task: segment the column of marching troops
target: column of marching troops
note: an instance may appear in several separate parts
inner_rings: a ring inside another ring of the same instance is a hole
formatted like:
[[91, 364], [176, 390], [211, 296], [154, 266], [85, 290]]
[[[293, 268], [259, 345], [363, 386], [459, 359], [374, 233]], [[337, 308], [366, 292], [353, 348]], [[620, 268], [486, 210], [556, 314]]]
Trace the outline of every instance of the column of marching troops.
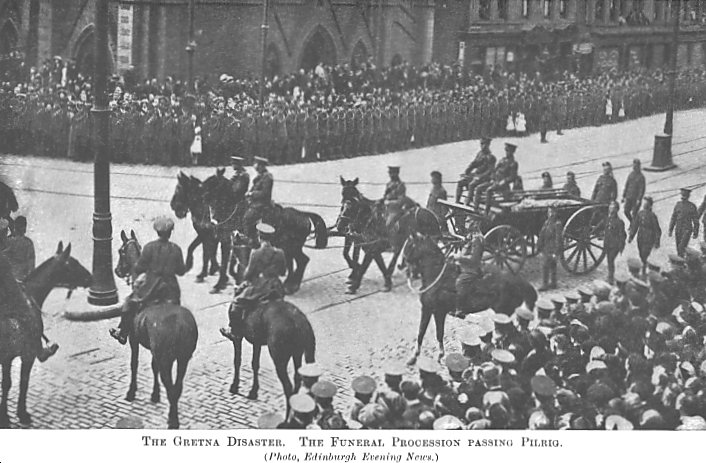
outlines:
[[[507, 118], [522, 113], [526, 119], [528, 132], [566, 129], [600, 124], [617, 118], [618, 108], [630, 119], [665, 111], [668, 99], [667, 85], [654, 88], [645, 85], [627, 89], [618, 96], [613, 95], [615, 118], [606, 115], [607, 95], [585, 91], [557, 91], [529, 94], [510, 99], [501, 92], [493, 96], [454, 94], [437, 94], [430, 98], [394, 103], [370, 103], [328, 108], [311, 105], [300, 108], [272, 106], [261, 112], [255, 105], [245, 110], [220, 97], [207, 102], [186, 98], [182, 101], [160, 96], [147, 100], [116, 99], [112, 104], [111, 133], [112, 158], [114, 162], [187, 165], [195, 162], [191, 151], [197, 132], [203, 142], [200, 164], [223, 165], [233, 153], [246, 158], [266, 155], [275, 165], [353, 157], [478, 138], [482, 135], [507, 136]], [[5, 152], [88, 160], [92, 158], [90, 105], [81, 101], [72, 101], [60, 90], [57, 96], [43, 97], [5, 92], [0, 94], [0, 136], [7, 141]], [[679, 81], [677, 108], [700, 107], [706, 105], [706, 82], [699, 77]]]

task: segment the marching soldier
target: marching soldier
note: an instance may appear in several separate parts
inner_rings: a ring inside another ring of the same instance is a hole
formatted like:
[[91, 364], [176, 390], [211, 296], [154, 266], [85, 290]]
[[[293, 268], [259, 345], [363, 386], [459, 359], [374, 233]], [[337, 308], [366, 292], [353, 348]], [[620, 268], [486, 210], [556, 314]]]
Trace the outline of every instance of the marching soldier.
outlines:
[[637, 214], [630, 225], [630, 230], [629, 243], [637, 236], [637, 244], [640, 257], [642, 264], [642, 273], [645, 273], [648, 259], [653, 249], [658, 249], [660, 245], [661, 234], [662, 232], [657, 217], [652, 210], [653, 200], [648, 196], [643, 198], [643, 207]]
[[597, 179], [591, 199], [596, 202], [607, 204], [617, 199], [617, 184], [613, 176], [612, 170], [612, 166], [609, 162], [605, 162], [602, 164], [603, 168], [603, 174]]
[[273, 178], [272, 174], [267, 170], [268, 160], [262, 157], [255, 156], [255, 168], [258, 174], [253, 180], [250, 191], [245, 195], [250, 201], [249, 206], [243, 217], [244, 228], [251, 241], [251, 247], [257, 247], [256, 223], [262, 219], [266, 211], [271, 205], [272, 200]]
[[539, 291], [545, 291], [551, 289], [557, 288], [557, 279], [556, 275], [557, 269], [557, 260], [559, 252], [561, 252], [563, 240], [562, 233], [562, 225], [556, 214], [556, 207], [549, 207], [547, 213], [547, 218], [538, 236], [537, 247], [542, 256], [543, 284]]
[[383, 197], [383, 201], [397, 201], [406, 196], [406, 187], [404, 182], [402, 182], [399, 176], [400, 168], [399, 166], [388, 166], [388, 171], [390, 180], [387, 184]]
[[685, 250], [689, 243], [691, 237], [697, 238], [699, 229], [699, 218], [697, 208], [693, 203], [689, 201], [691, 190], [682, 187], [681, 192], [681, 199], [675, 206], [670, 220], [669, 233], [670, 238], [676, 231], [675, 241], [677, 254], [683, 258]]
[[236, 198], [244, 198], [248, 190], [250, 179], [249, 175], [242, 164], [244, 160], [242, 157], [236, 156], [231, 156], [231, 161], [234, 173], [231, 178], [233, 191]]
[[611, 285], [614, 283], [615, 263], [615, 259], [619, 253], [621, 255], [624, 249], [627, 236], [624, 223], [618, 216], [619, 205], [615, 200], [609, 205], [608, 218], [606, 224], [604, 245], [606, 250], [606, 254], [608, 267], [608, 281]]
[[626, 181], [623, 193], [622, 201], [624, 204], [624, 213], [627, 219], [631, 222], [639, 209], [639, 207], [645, 192], [645, 177], [641, 170], [641, 163], [639, 159], [633, 159], [633, 168]]

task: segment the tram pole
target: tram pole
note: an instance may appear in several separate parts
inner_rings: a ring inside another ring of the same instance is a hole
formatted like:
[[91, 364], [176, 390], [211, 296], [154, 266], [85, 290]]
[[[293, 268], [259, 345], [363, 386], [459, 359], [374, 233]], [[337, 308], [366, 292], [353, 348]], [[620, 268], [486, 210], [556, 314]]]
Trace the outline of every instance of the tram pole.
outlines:
[[115, 305], [118, 301], [118, 295], [112, 271], [112, 219], [110, 209], [110, 151], [109, 146], [110, 114], [107, 89], [109, 56], [108, 41], [108, 0], [96, 0], [95, 17], [95, 39], [93, 80], [94, 90], [94, 104], [91, 111], [93, 120], [94, 184], [93, 247], [92, 285], [89, 290], [88, 302], [93, 305], [102, 306]]
[[196, 43], [194, 35], [195, 0], [189, 0], [188, 9], [188, 15], [189, 41], [185, 49], [187, 53], [187, 63], [188, 85], [188, 91], [194, 91], [194, 54], [196, 50]]
[[269, 27], [268, 20], [269, 0], [263, 0], [262, 20], [261, 29], [261, 63], [259, 87], [259, 103], [261, 110], [264, 104], [265, 92], [266, 62], [266, 58], [267, 36]]

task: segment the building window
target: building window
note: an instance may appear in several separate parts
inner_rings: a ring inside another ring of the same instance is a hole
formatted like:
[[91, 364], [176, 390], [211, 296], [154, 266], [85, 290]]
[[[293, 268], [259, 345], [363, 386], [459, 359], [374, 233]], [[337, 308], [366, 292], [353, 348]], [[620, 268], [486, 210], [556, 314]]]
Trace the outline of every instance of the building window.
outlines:
[[530, 0], [522, 0], [522, 16], [526, 18], [528, 18], [530, 14]]
[[486, 49], [485, 64], [486, 67], [501, 68], [505, 65], [506, 56], [506, 52], [505, 47], [490, 47]]
[[543, 5], [543, 13], [545, 18], [550, 18], [552, 14], [552, 0], [544, 0]]
[[480, 0], [479, 5], [479, 18], [483, 20], [487, 20], [490, 19], [490, 4], [491, 0]]
[[568, 0], [560, 0], [559, 7], [559, 11], [561, 19], [562, 18], [566, 18], [568, 14]]
[[500, 18], [504, 20], [508, 19], [508, 0], [499, 0], [497, 1], [498, 7], [498, 13]]

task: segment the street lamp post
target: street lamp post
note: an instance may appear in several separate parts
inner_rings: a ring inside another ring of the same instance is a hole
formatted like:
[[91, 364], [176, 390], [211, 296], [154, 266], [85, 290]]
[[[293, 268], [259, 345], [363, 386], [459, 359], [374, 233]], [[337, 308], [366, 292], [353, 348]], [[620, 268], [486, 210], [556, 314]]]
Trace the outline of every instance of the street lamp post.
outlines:
[[189, 91], [194, 91], [194, 79], [193, 62], [196, 45], [194, 34], [195, 0], [189, 0], [188, 11], [189, 35], [189, 41], [186, 48], [188, 63], [187, 61], [188, 70], [187, 68], [188, 78], [188, 87]]
[[269, 0], [263, 0], [263, 12], [261, 30], [261, 38], [262, 42], [261, 47], [262, 54], [261, 59], [261, 69], [259, 87], [259, 102], [261, 109], [264, 105], [265, 91], [266, 63], [267, 34], [269, 29], [268, 20]]
[[115, 304], [119, 301], [112, 270], [112, 221], [110, 209], [110, 162], [109, 137], [110, 111], [108, 107], [108, 94], [107, 90], [109, 53], [108, 46], [108, 0], [96, 0], [95, 15], [95, 50], [93, 83], [94, 87], [94, 104], [92, 109], [93, 125], [94, 175], [93, 252], [93, 281], [89, 290], [88, 301], [91, 305], [106, 306]]
[[669, 80], [669, 94], [664, 129], [664, 133], [655, 135], [655, 140], [653, 154], [653, 160], [651, 166], [645, 167], [645, 170], [652, 171], [665, 171], [676, 167], [672, 160], [672, 142], [673, 128], [674, 108], [676, 96], [676, 82], [679, 42], [679, 34], [681, 10], [681, 0], [674, 0], [672, 13], [674, 18], [669, 70], [667, 73]]

